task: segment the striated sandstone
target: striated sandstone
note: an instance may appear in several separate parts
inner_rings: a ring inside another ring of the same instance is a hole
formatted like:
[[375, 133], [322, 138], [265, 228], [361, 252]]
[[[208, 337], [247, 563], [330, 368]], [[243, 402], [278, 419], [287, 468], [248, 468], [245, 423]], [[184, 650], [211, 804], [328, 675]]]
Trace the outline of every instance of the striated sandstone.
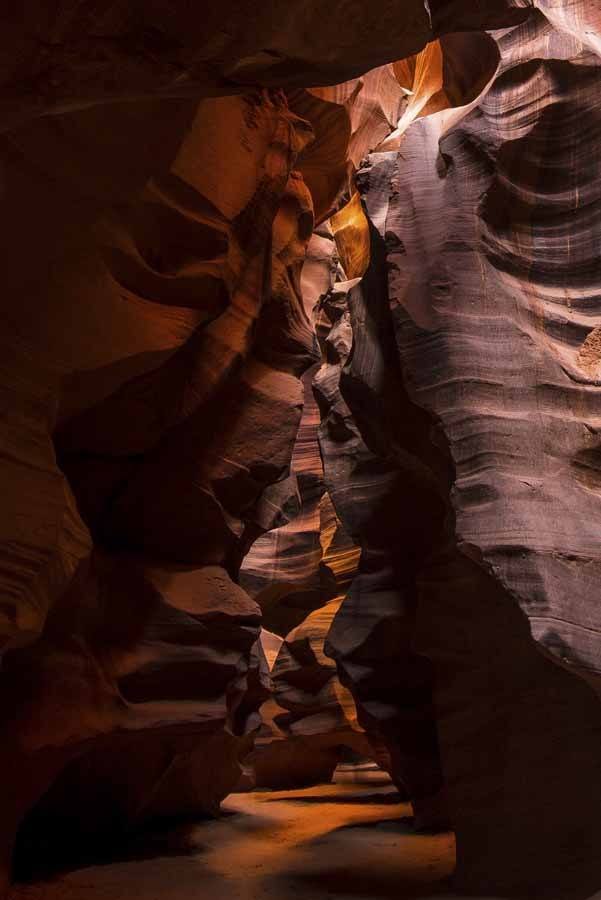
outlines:
[[[290, 457], [302, 409], [301, 371], [311, 362], [312, 336], [298, 289], [299, 268], [312, 228], [311, 198], [291, 164], [311, 133], [276, 93], [258, 91], [239, 97], [180, 104], [160, 124], [173, 144], [134, 166], [135, 153], [105, 124], [139, 130], [137, 141], [151, 135], [157, 108], [109, 111], [105, 107], [25, 125], [4, 148], [7, 174], [6, 210], [15, 225], [2, 251], [7, 285], [4, 369], [8, 414], [15, 427], [5, 433], [6, 478], [13, 508], [2, 548], [4, 647], [0, 713], [6, 770], [13, 774], [2, 821], [4, 872], [17, 825], [33, 806], [22, 839], [34, 845], [39, 835], [53, 833], [59, 846], [72, 834], [91, 842], [94, 833], [118, 832], [158, 815], [213, 813], [240, 776], [239, 758], [249, 752], [265, 692], [252, 650], [259, 633], [259, 609], [233, 579], [251, 542], [295, 505], [296, 490], [289, 476]], [[23, 303], [11, 307], [7, 301], [21, 279], [25, 254], [37, 253], [40, 267], [29, 267]], [[245, 176], [235, 184], [223, 176], [228, 166], [238, 166]], [[27, 227], [27, 204], [35, 201], [36, 227]], [[224, 140], [233, 130], [239, 137], [229, 152]]]
[[[356, 699], [366, 729], [370, 707], [386, 722], [396, 711], [382, 676], [379, 640], [369, 644], [357, 626], [364, 607], [372, 617], [371, 634], [391, 615], [375, 590], [406, 591], [409, 599], [391, 601], [395, 610], [409, 609], [403, 623], [406, 646], [393, 664], [403, 686], [416, 683], [408, 670], [410, 659], [427, 660], [432, 716], [436, 723], [438, 766], [458, 844], [458, 882], [471, 890], [521, 895], [534, 890], [549, 896], [587, 896], [599, 887], [598, 847], [600, 708], [590, 685], [598, 687], [597, 567], [599, 547], [594, 472], [596, 266], [592, 246], [597, 198], [587, 151], [576, 150], [594, 139], [595, 125], [582, 134], [575, 122], [596, 121], [598, 60], [590, 53], [591, 36], [578, 38], [573, 23], [584, 18], [556, 12], [552, 24], [536, 12], [524, 26], [496, 35], [501, 55], [499, 75], [461, 122], [445, 113], [411, 125], [399, 147], [374, 153], [356, 179], [380, 237], [372, 237], [371, 265], [381, 272], [379, 288], [368, 273], [341, 303], [327, 342], [338, 349], [315, 381], [326, 414], [320, 440], [330, 468], [328, 488], [340, 516], [363, 546], [360, 572], [330, 632], [329, 647]], [[403, 386], [385, 413], [374, 412], [373, 399], [388, 392], [395, 357]], [[411, 755], [398, 763], [411, 789]], [[409, 408], [422, 413], [404, 433]], [[347, 502], [349, 482], [364, 501]], [[427, 756], [422, 749], [414, 756], [422, 773]], [[388, 323], [378, 334], [378, 308]], [[379, 246], [386, 259], [376, 264], [374, 250]], [[344, 319], [346, 336], [342, 354], [339, 337]], [[404, 747], [398, 733], [388, 744]], [[570, 20], [568, 34], [556, 26]]]
[[[599, 889], [600, 717], [598, 701], [599, 463], [598, 178], [599, 13], [585, 0], [513, 0], [346, 3], [231, 3], [208, 9], [158, 1], [41, 4], [28, 0], [3, 16], [0, 111], [3, 204], [0, 483], [0, 623], [3, 804], [0, 820], [0, 883], [7, 878], [14, 835], [22, 821], [21, 845], [36, 854], [40, 834], [86, 844], [160, 815], [216, 813], [264, 723], [256, 755], [289, 753], [298, 777], [328, 777], [341, 747], [359, 735], [412, 800], [418, 827], [452, 823], [457, 835], [458, 883], [476, 894], [583, 897]], [[272, 667], [279, 709], [274, 709], [261, 633], [261, 615], [285, 640]], [[315, 333], [321, 350], [314, 406], [308, 393], [317, 357]], [[337, 541], [330, 503], [347, 538]]]

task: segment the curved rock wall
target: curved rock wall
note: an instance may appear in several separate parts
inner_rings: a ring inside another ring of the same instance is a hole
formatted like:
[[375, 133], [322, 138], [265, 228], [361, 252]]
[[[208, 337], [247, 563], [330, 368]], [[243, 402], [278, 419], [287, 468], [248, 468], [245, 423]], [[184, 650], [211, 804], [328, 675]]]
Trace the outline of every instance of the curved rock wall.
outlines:
[[[590, 39], [558, 31], [538, 12], [524, 26], [497, 35], [502, 61], [494, 83], [458, 126], [455, 114], [444, 113], [411, 125], [399, 148], [373, 154], [356, 178], [379, 237], [372, 235], [370, 271], [339, 306], [328, 340], [332, 356], [315, 381], [325, 415], [321, 435], [327, 486], [343, 522], [363, 548], [360, 572], [330, 632], [328, 645], [356, 699], [361, 722], [382, 732], [388, 744], [401, 750], [396, 770], [418, 801], [444, 776], [447, 807], [457, 836], [458, 880], [464, 888], [519, 894], [525, 885], [554, 897], [588, 895], [598, 888], [600, 708], [591, 686], [598, 687], [598, 497], [595, 492], [596, 331], [596, 181], [589, 164], [596, 135], [598, 59], [590, 53]], [[424, 723], [437, 721], [429, 771], [423, 746], [410, 761], [415, 729], [400, 728], [400, 702], [422, 660]], [[402, 674], [391, 698], [377, 634], [392, 618], [401, 623], [391, 670]], [[399, 384], [391, 384], [396, 359]]]
[[[345, 593], [356, 574], [359, 552], [341, 526], [325, 488], [318, 444], [318, 410], [312, 395], [308, 393], [292, 458], [292, 472], [298, 479], [301, 509], [293, 520], [258, 539], [245, 559], [241, 571], [241, 582], [261, 607], [264, 625], [277, 633], [262, 631], [261, 641], [270, 651], [271, 696], [260, 709], [262, 724], [257, 736], [254, 750], [245, 760], [246, 773], [240, 787], [294, 788], [331, 780], [337, 764], [344, 759], [349, 749], [363, 756], [373, 756], [373, 750], [358, 722], [352, 697], [339, 681], [334, 661], [324, 654], [324, 644], [333, 619], [340, 607]], [[314, 372], [312, 367], [305, 382], [309, 391]]]
[[359, 572], [329, 634], [326, 650], [338, 660], [341, 679], [352, 688], [358, 707], [359, 720], [376, 746], [382, 746], [388, 752], [391, 775], [399, 787], [410, 794], [419, 825], [427, 828], [446, 820], [433, 710], [430, 664], [411, 649], [416, 605], [413, 571], [419, 559], [428, 554], [442, 531], [445, 515], [445, 494], [449, 481], [449, 465], [444, 453], [431, 443], [431, 421], [427, 415], [408, 400], [394, 346], [387, 300], [384, 244], [372, 225], [367, 223], [371, 247], [369, 268], [359, 284], [343, 281], [334, 286], [332, 295], [325, 298], [321, 327], [325, 333], [327, 319], [333, 324], [324, 341], [325, 360], [314, 382], [322, 413], [320, 437], [327, 486], [338, 515], [362, 550]]
[[[388, 160], [374, 158], [374, 179], [390, 179], [394, 196], [387, 200], [383, 228], [399, 241], [389, 258], [394, 273], [390, 280], [395, 331], [417, 402], [441, 417], [457, 471], [454, 496], [458, 533], [488, 562], [505, 587], [521, 601], [536, 639], [561, 657], [597, 672], [600, 657], [595, 585], [599, 578], [595, 422], [599, 410], [595, 297], [599, 272], [596, 247], [598, 192], [593, 146], [597, 136], [599, 70], [596, 59], [581, 45], [563, 39], [540, 18], [498, 39], [503, 56], [500, 75], [475, 112], [440, 141], [440, 123], [416, 125], [404, 142], [403, 157], [388, 168]], [[433, 252], [424, 253], [423, 233], [433, 236]]]
[[[160, 122], [172, 145], [136, 166], [126, 140], [138, 147], [152, 134], [157, 105], [139, 111], [95, 109], [24, 126], [4, 143], [5, 205], [14, 225], [4, 247], [6, 416], [13, 424], [5, 433], [2, 476], [12, 509], [2, 549], [4, 643], [1, 706], [4, 770], [13, 773], [2, 815], [3, 845], [9, 850], [17, 823], [44, 792], [45, 798], [28, 821], [28, 840], [36, 830], [65, 839], [95, 831], [113, 834], [154, 815], [214, 811], [239, 778], [238, 757], [250, 750], [253, 714], [267, 694], [253, 687], [251, 651], [259, 633], [260, 609], [235, 582], [241, 560], [254, 539], [276, 523], [295, 496], [287, 474], [303, 402], [300, 376], [311, 360], [313, 337], [300, 299], [299, 270], [313, 223], [311, 197], [291, 166], [310, 135], [309, 127], [291, 114], [279, 93], [259, 92], [183, 105]], [[233, 168], [244, 174], [235, 183], [225, 174]]]
[[279, 0], [259, 9], [251, 0], [228, 0], [218, 6], [200, 9], [186, 4], [155, 0], [140, 5], [130, 0], [98, 0], [91, 6], [60, 0], [48, 7], [37, 0], [27, 0], [17, 7], [7, 9], [4, 21], [5, 52], [0, 70], [2, 129], [14, 128], [33, 117], [64, 112], [122, 100], [130, 104], [149, 99], [193, 97], [237, 92], [245, 85], [300, 87], [337, 84], [385, 63], [417, 53], [434, 36], [448, 31], [501, 27], [523, 20], [528, 15], [527, 0], [484, 0], [475, 8], [464, 0], [406, 1], [401, 11], [394, 0], [380, 0], [372, 4], [336, 0], [326, 7], [318, 0], [304, 0], [291, 6]]
[[[475, 892], [597, 889], [600, 707], [592, 691], [599, 669], [598, 410], [597, 183], [599, 14], [587, 0], [446, 0], [358, 3], [227, 3], [207, 9], [153, 0], [41, 5], [29, 0], [3, 17], [0, 114], [3, 201], [0, 491], [4, 501], [0, 532], [0, 716], [2, 788], [0, 881], [6, 877], [15, 830], [30, 809], [24, 841], [39, 831], [89, 835], [83, 812], [97, 808], [93, 826], [114, 833], [151, 815], [213, 811], [236, 780], [269, 686], [258, 642], [262, 606], [285, 635], [312, 610], [342, 593], [335, 568], [321, 569], [321, 484], [315, 474], [315, 409], [309, 405], [297, 440], [310, 366], [317, 360], [310, 309], [323, 292], [315, 325], [324, 358], [316, 379], [326, 491], [351, 541], [363, 548], [359, 572], [326, 640], [376, 752], [414, 801], [418, 825], [451, 820], [457, 832], [459, 879]], [[292, 732], [326, 709], [324, 734], [337, 726], [333, 667], [322, 653], [326, 614], [318, 611], [285, 646], [280, 667]], [[293, 591], [260, 596], [283, 563]], [[246, 576], [259, 605], [236, 582], [247, 554]], [[300, 704], [294, 679], [316, 674]]]
[[254, 750], [244, 761], [248, 773], [243, 787], [266, 787], [277, 790], [297, 788], [330, 781], [338, 764], [346, 760], [349, 750], [361, 757], [374, 757], [374, 751], [363, 730], [359, 725], [352, 695], [340, 684], [334, 662], [324, 654], [324, 643], [333, 619], [343, 599], [337, 597], [313, 612], [285, 638], [270, 670], [274, 694], [261, 707], [262, 724], [256, 737]]

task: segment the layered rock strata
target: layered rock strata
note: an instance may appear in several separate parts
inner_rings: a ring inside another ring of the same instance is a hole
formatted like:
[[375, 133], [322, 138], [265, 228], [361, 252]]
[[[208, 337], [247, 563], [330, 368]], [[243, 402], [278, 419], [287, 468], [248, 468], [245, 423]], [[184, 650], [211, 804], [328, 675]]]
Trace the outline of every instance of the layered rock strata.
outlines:
[[[296, 490], [288, 469], [303, 402], [300, 376], [311, 360], [313, 339], [298, 288], [299, 270], [313, 224], [311, 195], [291, 170], [296, 155], [311, 135], [308, 126], [291, 114], [280, 94], [259, 91], [244, 96], [162, 108], [95, 109], [22, 127], [3, 148], [7, 179], [5, 203], [14, 224], [3, 251], [8, 297], [21, 280], [21, 304], [6, 309], [4, 338], [5, 416], [3, 481], [12, 513], [3, 545], [3, 663], [1, 707], [4, 771], [12, 773], [1, 817], [5, 872], [17, 824], [44, 793], [43, 801], [28, 818], [27, 840], [37, 831], [68, 840], [98, 831], [113, 834], [156, 815], [215, 812], [240, 775], [239, 758], [250, 750], [256, 710], [266, 697], [251, 653], [259, 633], [260, 609], [235, 582], [240, 562], [253, 540], [296, 510]], [[139, 160], [140, 141], [161, 138], [153, 129], [157, 117], [172, 146]], [[40, 266], [28, 269], [24, 256], [34, 253]], [[234, 167], [243, 176], [235, 183], [225, 175]], [[35, 226], [27, 211], [35, 199]]]
[[[322, 304], [317, 326], [325, 357], [317, 380], [326, 488], [347, 533], [363, 550], [358, 576], [329, 633], [328, 647], [355, 699], [359, 720], [425, 824], [449, 815], [457, 832], [460, 882], [474, 891], [590, 893], [598, 888], [599, 707], [589, 687], [598, 683], [598, 457], [597, 186], [599, 13], [585, 0], [504, 0], [353, 4], [226, 3], [208, 10], [159, 0], [53, 4], [28, 0], [3, 16], [0, 112], [4, 228], [0, 383], [2, 392], [0, 622], [3, 805], [0, 814], [0, 883], [7, 877], [14, 832], [29, 811], [26, 835], [116, 833], [157, 814], [213, 812], [236, 778], [268, 686], [258, 638], [261, 609], [236, 583], [241, 562], [258, 537], [291, 521], [311, 495], [308, 477], [298, 490], [290, 465], [303, 403], [302, 375], [316, 358], [304, 289], [339, 279]], [[304, 637], [292, 638], [282, 657], [282, 690], [300, 732], [315, 713], [316, 686], [334, 671], [320, 650], [326, 628], [317, 612]], [[314, 581], [291, 619], [282, 614], [282, 633], [325, 597]], [[303, 709], [293, 680], [317, 671]], [[295, 577], [301, 571], [296, 532], [287, 554]], [[371, 224], [354, 189], [364, 154], [377, 149], [358, 179]], [[330, 220], [315, 236], [304, 273], [300, 270], [315, 224]], [[319, 553], [312, 524], [301, 539]], [[331, 264], [332, 238], [342, 265]]]
[[340, 684], [334, 662], [323, 653], [323, 646], [332, 621], [341, 604], [341, 598], [335, 598], [313, 612], [284, 639], [271, 668], [273, 694], [261, 707], [262, 724], [257, 735], [253, 752], [244, 761], [248, 772], [244, 787], [266, 787], [279, 790], [297, 788], [331, 781], [338, 764], [352, 756], [359, 758], [374, 757], [374, 752], [364, 732], [358, 724], [354, 702], [349, 692]]
[[315, 401], [311, 399], [305, 405], [293, 457], [293, 469], [300, 485], [301, 509], [294, 521], [267, 534], [256, 542], [243, 564], [241, 582], [250, 591], [259, 589], [255, 596], [262, 609], [264, 623], [286, 637], [263, 630], [261, 639], [270, 658], [271, 696], [260, 709], [262, 721], [253, 752], [245, 760], [246, 774], [239, 787], [293, 788], [330, 781], [338, 763], [347, 758], [349, 750], [360, 757], [373, 756], [373, 750], [358, 723], [353, 699], [339, 681], [335, 663], [324, 654], [324, 642], [347, 589], [356, 574], [358, 550], [349, 539], [336, 516], [323, 482], [323, 474], [317, 441], [318, 418]]
[[[594, 124], [584, 137], [574, 123], [596, 120], [598, 59], [590, 53], [591, 37], [558, 31], [536, 12], [525, 26], [497, 36], [502, 64], [493, 85], [459, 126], [445, 113], [412, 125], [396, 151], [374, 154], [357, 179], [378, 235], [372, 234], [370, 271], [339, 306], [327, 340], [330, 357], [315, 381], [325, 415], [321, 436], [328, 490], [346, 527], [363, 548], [360, 572], [330, 632], [328, 646], [357, 701], [359, 717], [367, 729], [394, 721], [407, 686], [421, 687], [422, 703], [406, 702], [405, 715], [427, 710], [438, 738], [398, 758], [398, 772], [408, 784], [428, 771], [427, 795], [443, 774], [449, 814], [457, 836], [459, 882], [464, 888], [512, 895], [534, 890], [552, 897], [587, 896], [599, 888], [599, 749], [601, 745], [601, 709], [593, 691], [598, 670], [595, 573], [599, 563], [594, 439], [596, 402], [595, 287], [598, 276], [590, 234], [596, 234], [596, 186], [582, 144], [595, 139]], [[387, 629], [391, 618], [401, 623], [390, 670], [385, 667], [378, 630]], [[402, 728], [384, 734], [389, 746], [405, 749], [420, 731]], [[424, 770], [425, 746], [431, 746], [432, 767]], [[391, 672], [403, 673], [391, 698]]]
[[337, 585], [328, 566], [323, 565], [322, 526], [322, 502], [325, 490], [317, 437], [319, 418], [317, 406], [311, 391], [311, 383], [315, 370], [313, 366], [304, 376], [304, 403], [302, 417], [291, 458], [291, 471], [298, 488], [298, 507], [290, 521], [266, 533], [255, 542], [243, 561], [240, 573], [240, 583], [261, 607], [264, 628], [284, 637], [295, 627], [301, 623], [312, 610], [322, 606], [336, 595]]
[[342, 681], [351, 687], [358, 706], [359, 720], [374, 743], [389, 755], [387, 765], [396, 784], [412, 798], [418, 823], [424, 827], [442, 823], [445, 816], [432, 698], [430, 662], [411, 650], [415, 600], [408, 560], [427, 554], [445, 517], [444, 491], [450, 477], [447, 456], [429, 443], [430, 423], [427, 415], [409, 401], [404, 388], [389, 326], [384, 247], [374, 227], [365, 219], [370, 241], [370, 262], [365, 276], [357, 283], [340, 281], [325, 299], [320, 324], [326, 359], [314, 382], [322, 413], [320, 436], [326, 483], [339, 517], [362, 550], [359, 570], [328, 637], [326, 649], [338, 662]]

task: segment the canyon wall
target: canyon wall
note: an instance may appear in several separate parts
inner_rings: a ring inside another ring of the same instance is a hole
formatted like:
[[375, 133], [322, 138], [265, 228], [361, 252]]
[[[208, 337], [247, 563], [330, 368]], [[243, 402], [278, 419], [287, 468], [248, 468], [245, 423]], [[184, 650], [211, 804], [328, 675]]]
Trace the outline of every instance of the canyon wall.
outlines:
[[[45, 795], [28, 821], [28, 833], [54, 834], [61, 842], [92, 840], [91, 832], [111, 836], [157, 815], [216, 812], [220, 801], [238, 782], [240, 757], [251, 749], [257, 709], [268, 693], [256, 683], [251, 650], [259, 635], [260, 609], [236, 583], [239, 564], [254, 538], [284, 518], [297, 496], [287, 474], [303, 402], [301, 373], [311, 361], [313, 337], [303, 310], [297, 281], [313, 223], [311, 197], [291, 166], [311, 133], [276, 92], [258, 91], [231, 98], [118, 109], [99, 107], [70, 115], [40, 118], [5, 140], [5, 212], [12, 227], [2, 250], [5, 276], [3, 496], [9, 500], [2, 551], [3, 620], [2, 697], [3, 771], [11, 773], [2, 818], [3, 851], [9, 853], [15, 828], [32, 804]], [[238, 169], [244, 176], [234, 182], [224, 172]], [[147, 159], [140, 159], [140, 141], [147, 140]]]
[[[311, 387], [316, 367], [311, 367], [305, 375], [305, 404], [291, 460], [291, 471], [299, 490], [300, 508], [293, 519], [258, 538], [241, 565], [240, 582], [260, 606], [264, 628], [261, 639], [270, 658], [271, 695], [259, 710], [262, 720], [253, 751], [244, 761], [246, 772], [240, 787], [294, 788], [330, 781], [338, 764], [349, 757], [349, 750], [360, 756], [374, 756], [374, 750], [357, 721], [354, 700], [338, 679], [335, 662], [324, 654], [324, 645], [332, 622], [357, 571], [359, 551], [344, 530], [326, 491], [318, 440], [319, 412]], [[308, 313], [313, 320], [314, 302], [319, 299], [319, 286], [326, 290], [333, 268], [332, 239], [328, 229], [321, 229], [324, 236], [314, 235], [308, 247], [303, 284], [303, 299]]]
[[417, 828], [454, 826], [457, 837], [459, 885], [476, 893], [585, 895], [599, 888], [601, 711], [595, 693], [599, 668], [599, 196], [597, 164], [600, 14], [583, 0], [386, 2], [230, 3], [202, 10], [161, 0], [46, 4], [29, 0], [3, 16], [0, 113], [4, 236], [2, 247], [0, 517], [0, 718], [3, 804], [0, 816], [0, 886], [7, 881], [16, 831], [34, 855], [37, 836], [86, 845], [160, 815], [215, 814], [251, 750], [271, 688], [260, 638], [261, 623], [285, 640], [272, 672], [284, 714], [274, 745], [361, 739], [413, 801]]
[[[359, 574], [330, 632], [328, 645], [357, 701], [360, 722], [397, 749], [396, 774], [407, 784], [419, 819], [424, 797], [427, 816], [448, 814], [457, 835], [457, 881], [464, 889], [522, 895], [526, 886], [553, 897], [588, 896], [599, 888], [600, 713], [599, 702], [599, 495], [594, 477], [600, 459], [595, 437], [601, 397], [595, 352], [599, 278], [597, 165], [592, 147], [597, 135], [599, 66], [585, 33], [559, 31], [538, 12], [525, 25], [495, 35], [502, 56], [495, 81], [460, 122], [452, 110], [414, 123], [395, 146], [370, 155], [356, 178], [372, 225], [370, 268], [360, 283], [347, 291], [328, 336], [332, 356], [315, 381], [325, 414], [320, 435], [328, 489], [346, 527], [363, 548]], [[393, 622], [399, 630], [388, 658], [380, 636]], [[402, 674], [393, 693], [391, 672]], [[402, 721], [419, 716], [419, 729]]]

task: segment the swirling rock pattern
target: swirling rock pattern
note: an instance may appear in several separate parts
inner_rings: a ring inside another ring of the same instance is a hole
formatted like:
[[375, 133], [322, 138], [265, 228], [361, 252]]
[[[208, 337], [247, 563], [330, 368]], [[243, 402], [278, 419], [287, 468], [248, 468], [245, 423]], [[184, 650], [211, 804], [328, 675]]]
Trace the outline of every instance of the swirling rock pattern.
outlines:
[[330, 781], [336, 767], [350, 750], [361, 756], [374, 756], [373, 749], [358, 723], [353, 698], [339, 681], [335, 662], [324, 654], [324, 646], [331, 624], [356, 573], [359, 551], [344, 531], [325, 488], [317, 438], [319, 420], [315, 400], [307, 398], [291, 464], [300, 484], [301, 510], [292, 522], [274, 530], [257, 541], [246, 558], [241, 571], [241, 583], [251, 593], [256, 589], [255, 599], [261, 607], [264, 622], [278, 633], [262, 630], [261, 640], [270, 659], [271, 695], [261, 708], [262, 725], [257, 735], [254, 751], [245, 760], [246, 774], [239, 788], [262, 787], [285, 789]]
[[[599, 576], [595, 433], [599, 402], [597, 369], [595, 292], [598, 275], [596, 248], [598, 189], [589, 161], [596, 134], [598, 67], [586, 50], [560, 38], [541, 17], [501, 38], [502, 72], [474, 114], [444, 137], [438, 150], [440, 123], [416, 125], [403, 144], [405, 161], [375, 157], [367, 179], [374, 185], [390, 177], [393, 189], [381, 221], [390, 243], [391, 299], [398, 343], [417, 401], [441, 418], [457, 470], [453, 498], [460, 537], [488, 562], [495, 574], [524, 607], [536, 639], [567, 662], [598, 673], [600, 656], [595, 584]], [[427, 261], [419, 233], [431, 233], [437, 252]], [[585, 135], [575, 131], [586, 110], [592, 125]], [[537, 59], [524, 62], [524, 45]], [[427, 152], [428, 166], [417, 160]], [[551, 45], [553, 58], [544, 58]]]
[[261, 708], [263, 723], [257, 735], [253, 752], [244, 761], [249, 773], [249, 786], [289, 789], [330, 781], [338, 764], [346, 758], [349, 750], [362, 757], [373, 757], [375, 752], [358, 722], [353, 697], [339, 682], [335, 662], [324, 654], [324, 643], [333, 619], [343, 599], [339, 596], [313, 612], [283, 640], [271, 668], [273, 695]]
[[[536, 12], [524, 26], [496, 35], [502, 57], [496, 80], [459, 126], [447, 112], [411, 125], [399, 150], [373, 154], [357, 179], [385, 247], [388, 297], [401, 377], [412, 407], [424, 413], [404, 435], [391, 414], [373, 414], [373, 404], [357, 398], [385, 392], [391, 364], [378, 366], [377, 348], [361, 354], [368, 331], [377, 347], [388, 345], [373, 323], [383, 289], [371, 286], [370, 273], [348, 294], [346, 353], [316, 379], [326, 412], [321, 441], [331, 459], [329, 491], [341, 517], [364, 547], [360, 573], [330, 633], [329, 644], [361, 709], [387, 697], [382, 680], [370, 696], [380, 659], [361, 645], [358, 610], [364, 605], [373, 616], [372, 632], [387, 619], [386, 606], [367, 594], [380, 583], [390, 591], [408, 585], [412, 612], [405, 622], [408, 645], [395, 662], [395, 672], [414, 654], [431, 662], [431, 698], [450, 816], [458, 838], [458, 881], [475, 891], [521, 892], [526, 884], [552, 896], [590, 893], [599, 888], [598, 759], [601, 734], [601, 709], [589, 685], [598, 686], [599, 507], [595, 481], [595, 431], [598, 406], [596, 294], [599, 273], [596, 255], [598, 189], [589, 164], [596, 133], [599, 67], [590, 50], [595, 36], [579, 34], [574, 23], [592, 20], [557, 3], [550, 22]], [[389, 474], [379, 502], [373, 497], [384, 476], [358, 477], [375, 452], [378, 467]], [[363, 503], [346, 502], [345, 486], [363, 481]], [[409, 534], [392, 518], [391, 509], [416, 525]], [[413, 453], [424, 481], [402, 460]], [[521, 779], [530, 759], [527, 793]], [[414, 452], [419, 435], [426, 445]], [[569, 20], [569, 34], [557, 29]], [[553, 797], [567, 798], [558, 809]]]
[[[2, 250], [7, 287], [4, 369], [8, 415], [3, 474], [12, 511], [2, 552], [4, 654], [0, 710], [5, 770], [12, 773], [2, 814], [2, 848], [9, 853], [16, 826], [43, 793], [45, 799], [31, 812], [23, 838], [30, 846], [38, 833], [91, 840], [90, 832], [115, 833], [156, 815], [213, 812], [240, 777], [239, 758], [248, 753], [259, 720], [255, 713], [267, 695], [253, 651], [259, 633], [260, 609], [234, 581], [251, 541], [289, 514], [297, 499], [288, 467], [303, 404], [301, 374], [311, 360], [313, 338], [298, 289], [300, 266], [313, 224], [311, 196], [291, 165], [311, 133], [276, 92], [258, 91], [238, 97], [181, 104], [162, 120], [163, 138], [172, 142], [137, 166], [100, 108], [25, 125], [3, 148], [7, 178], [6, 209], [14, 214], [11, 238]], [[149, 135], [158, 109], [151, 105], [143, 112], [111, 112], [110, 122]], [[38, 254], [41, 268], [27, 271], [26, 299], [18, 309], [7, 302], [28, 254]], [[244, 174], [235, 184], [224, 176], [230, 165]], [[39, 216], [31, 229], [27, 209], [34, 200]]]
[[[17, 690], [21, 705], [15, 725], [23, 743], [27, 740], [31, 769], [43, 761], [46, 745], [72, 745], [65, 766], [28, 819], [21, 838], [22, 844], [43, 835], [45, 847], [60, 853], [62, 843], [85, 847], [99, 837], [114, 840], [119, 833], [157, 815], [215, 813], [223, 796], [235, 786], [239, 776], [238, 758], [250, 747], [253, 703], [249, 703], [249, 654], [258, 634], [259, 609], [220, 567], [144, 566], [139, 559], [106, 560], [97, 566], [99, 597], [78, 637], [60, 641], [66, 622], [73, 622], [73, 610], [64, 607], [52, 616], [44, 640], [8, 662], [7, 675]], [[253, 698], [255, 709], [267, 695], [265, 689]], [[100, 607], [105, 615], [101, 622], [93, 622]], [[60, 692], [49, 685], [60, 677]], [[40, 734], [39, 713], [47, 730]], [[94, 681], [85, 668], [95, 670]]]
[[[599, 12], [587, 0], [412, 0], [400, 6], [393, 0], [204, 5], [103, 0], [94, 3], [25, 1], [3, 15], [0, 112], [3, 205], [0, 489], [4, 503], [0, 534], [0, 716], [2, 789], [0, 883], [6, 879], [14, 833], [26, 814], [25, 842], [41, 831], [88, 836], [82, 812], [95, 807], [94, 827], [115, 833], [152, 815], [212, 811], [238, 778], [238, 759], [249, 752], [269, 685], [259, 635], [261, 606], [287, 637], [275, 673], [287, 717], [282, 744], [357, 731], [326, 651], [354, 696], [358, 720], [425, 825], [451, 818], [458, 840], [458, 876], [475, 892], [589, 892], [598, 888], [600, 707], [589, 686], [598, 684], [599, 477], [598, 146]], [[316, 379], [324, 476], [316, 471], [316, 410], [305, 399], [315, 352], [311, 307], [324, 292], [314, 324], [324, 357]], [[281, 566], [300, 603], [267, 603], [263, 592]], [[241, 562], [265, 532], [244, 575], [260, 603], [237, 585]], [[332, 543], [330, 500], [350, 541]]]
[[[364, 278], [347, 291], [348, 282], [339, 282], [323, 303], [324, 362], [314, 382], [322, 413], [320, 436], [326, 483], [337, 513], [362, 550], [360, 569], [329, 633], [326, 649], [337, 661], [343, 683], [351, 687], [357, 704], [359, 721], [380, 753], [380, 759], [400, 788], [412, 797], [418, 823], [425, 828], [446, 820], [432, 702], [430, 663], [411, 650], [416, 607], [411, 572], [412, 560], [427, 553], [440, 530], [445, 511], [444, 496], [448, 472], [446, 458], [429, 444], [431, 424], [427, 415], [409, 401], [403, 385], [392, 336], [387, 301], [384, 243], [370, 224], [370, 265]], [[326, 329], [324, 317], [332, 322], [329, 333]]]
[[328, 568], [322, 565], [323, 551], [321, 540], [322, 519], [320, 507], [324, 491], [321, 462], [317, 440], [318, 412], [311, 390], [312, 368], [304, 379], [304, 403], [302, 416], [291, 459], [291, 468], [298, 485], [298, 503], [290, 522], [269, 531], [254, 543], [241, 566], [240, 583], [259, 604], [262, 610], [264, 627], [283, 637], [304, 619], [310, 611], [321, 606], [334, 596], [336, 587]]

